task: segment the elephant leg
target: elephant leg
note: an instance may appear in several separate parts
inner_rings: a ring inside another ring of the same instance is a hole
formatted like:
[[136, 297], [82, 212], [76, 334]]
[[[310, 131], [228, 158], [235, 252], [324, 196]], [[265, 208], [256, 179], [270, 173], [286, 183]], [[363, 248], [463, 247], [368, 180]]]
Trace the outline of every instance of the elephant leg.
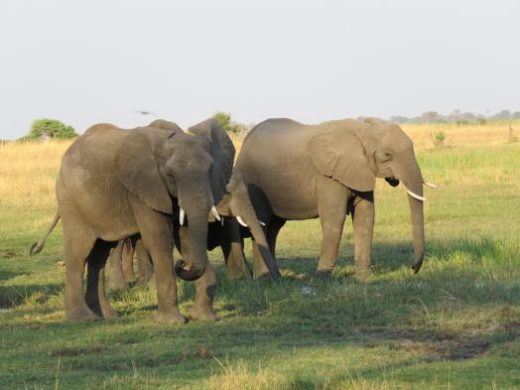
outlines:
[[226, 222], [222, 228], [224, 237], [220, 244], [224, 257], [229, 279], [251, 279], [252, 275], [247, 264], [246, 258], [243, 251], [243, 241], [240, 235], [240, 229], [237, 222], [234, 220], [226, 220]]
[[204, 273], [196, 282], [196, 290], [195, 303], [190, 312], [190, 317], [194, 319], [201, 320], [216, 321], [218, 318], [213, 309], [213, 303], [216, 291], [216, 275], [212, 266], [209, 263]]
[[176, 276], [173, 272], [173, 246], [172, 231], [173, 227], [170, 219], [143, 204], [136, 198], [129, 193], [129, 198], [139, 230], [143, 244], [150, 254], [154, 265], [157, 292], [158, 306], [158, 310], [157, 321], [167, 323], [185, 323], [186, 319], [180, 312], [178, 308], [177, 293]]
[[111, 249], [114, 244], [104, 241], [98, 239], [89, 255], [87, 262], [87, 284], [85, 297], [87, 304], [94, 313], [105, 318], [115, 318], [119, 315], [109, 304], [106, 296], [105, 283], [105, 277], [104, 268]]
[[94, 246], [96, 239], [91, 232], [80, 224], [77, 220], [69, 221], [65, 213], [60, 212], [63, 223], [65, 264], [65, 284], [64, 301], [67, 320], [75, 322], [78, 321], [89, 321], [99, 319], [99, 316], [88, 307], [83, 294], [83, 276], [85, 267], [85, 263], [90, 252]]
[[124, 240], [120, 240], [115, 248], [114, 247], [110, 253], [108, 263], [109, 272], [109, 276], [107, 285], [109, 290], [115, 291], [120, 290], [124, 290], [129, 287], [127, 282], [125, 279], [122, 268], [122, 261]]
[[322, 240], [320, 256], [317, 269], [317, 272], [321, 274], [327, 274], [331, 272], [336, 262], [345, 219], [347, 210], [347, 200], [349, 195], [349, 191], [344, 185], [325, 177], [318, 178], [318, 210], [322, 232]]
[[354, 245], [355, 255], [355, 260], [357, 268], [357, 272], [362, 275], [367, 273], [370, 269], [373, 231], [375, 216], [374, 196], [373, 192], [369, 192], [359, 194], [354, 201], [354, 205], [352, 215], [354, 230], [355, 241]]
[[247, 263], [245, 255], [243, 251], [243, 245], [239, 242], [232, 242], [226, 247], [222, 246], [223, 255], [226, 260], [226, 266], [228, 274], [231, 280], [242, 279], [252, 279], [252, 274]]
[[139, 286], [143, 287], [147, 286], [150, 281], [154, 278], [154, 272], [152, 260], [148, 252], [144, 247], [140, 238], [135, 245], [135, 251], [137, 255], [139, 270], [139, 277], [138, 282]]
[[123, 244], [122, 253], [122, 271], [126, 282], [129, 283], [134, 281], [136, 277], [134, 270], [134, 256], [135, 246], [133, 244], [131, 239], [125, 239]]

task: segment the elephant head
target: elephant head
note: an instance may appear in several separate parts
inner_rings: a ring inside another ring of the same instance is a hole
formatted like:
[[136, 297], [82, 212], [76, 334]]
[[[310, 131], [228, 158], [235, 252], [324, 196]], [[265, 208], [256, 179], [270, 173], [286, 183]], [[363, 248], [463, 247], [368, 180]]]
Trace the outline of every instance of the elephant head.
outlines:
[[357, 120], [350, 120], [333, 121], [327, 123], [328, 130], [313, 138], [310, 144], [311, 156], [314, 163], [324, 174], [337, 180], [356, 191], [365, 192], [374, 190], [376, 177], [384, 178], [392, 186], [402, 185], [407, 190], [411, 214], [413, 234], [414, 262], [412, 269], [417, 273], [423, 263], [425, 246], [423, 204], [423, 178], [416, 159], [412, 141], [398, 125], [374, 118], [365, 118]]
[[[212, 191], [217, 209], [212, 211], [209, 216], [210, 222], [220, 219], [220, 215], [228, 217], [236, 217], [241, 224], [249, 226], [255, 239], [264, 244], [267, 249], [267, 242], [261, 225], [257, 218], [249, 197], [246, 186], [237, 170], [233, 170], [233, 165], [235, 153], [235, 149], [231, 140], [215, 119], [210, 119], [191, 127], [186, 131], [190, 134], [205, 137], [211, 141], [211, 152], [214, 162], [210, 175], [210, 179]], [[276, 278], [280, 276], [278, 269], [269, 251], [263, 253], [263, 259], [270, 272], [272, 277]]]
[[195, 280], [203, 274], [208, 263], [206, 247], [208, 227], [207, 223], [209, 211], [216, 210], [215, 204], [225, 191], [225, 186], [231, 174], [231, 168], [235, 150], [227, 150], [215, 144], [218, 140], [217, 133], [223, 132], [213, 119], [202, 123], [209, 127], [208, 133], [211, 137], [189, 134], [181, 130], [175, 123], [160, 120], [152, 122], [149, 126], [132, 130], [121, 146], [116, 157], [116, 171], [119, 178], [128, 191], [135, 195], [143, 202], [157, 211], [168, 215], [177, 216], [181, 209], [190, 221], [188, 233], [191, 249], [191, 257], [188, 262], [180, 261], [175, 265], [176, 274], [184, 280]]

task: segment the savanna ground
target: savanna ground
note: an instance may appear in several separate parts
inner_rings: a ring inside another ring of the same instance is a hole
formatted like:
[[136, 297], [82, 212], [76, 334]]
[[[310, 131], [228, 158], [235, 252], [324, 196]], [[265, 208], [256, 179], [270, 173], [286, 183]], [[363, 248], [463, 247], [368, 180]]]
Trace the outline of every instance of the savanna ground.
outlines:
[[[426, 189], [427, 260], [417, 276], [408, 268], [412, 261], [410, 217], [405, 192], [380, 182], [376, 191], [377, 215], [373, 249], [374, 277], [363, 283], [353, 277], [352, 229], [350, 220], [346, 221], [338, 267], [330, 281], [313, 278], [320, 246], [320, 232], [318, 220], [289, 223], [280, 235], [279, 263], [284, 275], [282, 282], [228, 280], [219, 251], [210, 254], [218, 270], [219, 284], [216, 305], [221, 321], [215, 323], [193, 322], [181, 326], [161, 325], [153, 320], [156, 309], [155, 291], [134, 287], [126, 292], [110, 295], [112, 303], [123, 315], [117, 320], [78, 324], [64, 323], [63, 296], [63, 250], [61, 226], [53, 233], [42, 253], [30, 258], [27, 250], [51, 222], [55, 209], [54, 183], [60, 159], [69, 142], [0, 145], [0, 388], [165, 388], [266, 389], [437, 389], [520, 388], [520, 143], [508, 142], [508, 125], [499, 123], [480, 126], [425, 125], [403, 126], [416, 143], [417, 154], [425, 178], [440, 185], [438, 190]], [[180, 282], [180, 303], [184, 313], [194, 298], [194, 285]], [[432, 147], [437, 132], [445, 133], [444, 148]], [[520, 133], [520, 122], [512, 125]]]

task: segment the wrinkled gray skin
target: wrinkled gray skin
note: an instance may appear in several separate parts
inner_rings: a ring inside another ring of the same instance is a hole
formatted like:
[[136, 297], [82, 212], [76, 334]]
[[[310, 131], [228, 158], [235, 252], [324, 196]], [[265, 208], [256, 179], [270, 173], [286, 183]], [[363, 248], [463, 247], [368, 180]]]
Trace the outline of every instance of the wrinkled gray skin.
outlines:
[[[130, 242], [134, 246], [139, 233], [142, 243], [141, 256], [150, 255], [154, 265], [159, 307], [158, 320], [162, 322], [184, 322], [185, 318], [178, 311], [177, 304], [175, 276], [172, 272], [174, 236], [183, 230], [184, 247], [191, 248], [175, 266], [176, 274], [186, 280], [197, 280], [196, 302], [190, 316], [199, 319], [216, 319], [212, 306], [215, 284], [215, 274], [208, 262], [206, 248], [207, 244], [208, 216], [212, 205], [232, 193], [244, 220], [248, 221], [256, 238], [265, 244], [266, 261], [275, 278], [277, 273], [263, 233], [250, 202], [243, 202], [233, 183], [240, 182], [238, 173], [230, 177], [235, 151], [230, 139], [214, 120], [210, 119], [189, 129], [187, 135], [173, 123], [161, 120], [152, 122], [149, 126], [128, 131], [109, 125], [96, 125], [79, 137], [64, 155], [57, 186], [58, 212], [52, 226], [42, 239], [30, 249], [33, 254], [40, 251], [46, 238], [61, 215], [64, 230], [66, 263], [65, 306], [68, 320], [77, 321], [117, 316], [106, 300], [104, 281], [104, 266], [111, 248], [116, 253], [124, 250], [124, 242]], [[182, 204], [189, 227], [179, 228], [179, 209]], [[88, 270], [86, 295], [83, 299], [83, 269], [86, 261]]]
[[[352, 215], [355, 240], [355, 258], [358, 275], [369, 272], [374, 220], [374, 197], [375, 177], [384, 178], [395, 187], [400, 182], [417, 195], [423, 197], [423, 179], [415, 157], [412, 141], [397, 125], [373, 118], [357, 120], [351, 119], [326, 122], [318, 125], [305, 125], [289, 119], [269, 119], [254, 127], [244, 141], [236, 165], [241, 172], [248, 189], [259, 219], [266, 223], [266, 233], [270, 251], [275, 254], [277, 234], [287, 220], [301, 220], [319, 217], [322, 231], [322, 245], [317, 271], [326, 274], [331, 272], [336, 261], [345, 218], [348, 213]], [[418, 272], [423, 262], [425, 246], [423, 214], [423, 202], [408, 195], [412, 219], [414, 256], [413, 271]]]
[[[275, 279], [280, 276], [279, 271], [269, 251], [263, 230], [255, 220], [256, 216], [247, 192], [247, 188], [236, 169], [228, 186], [229, 190], [216, 207], [224, 222], [211, 220], [208, 226], [208, 236], [207, 249], [210, 251], [220, 246], [227, 267], [228, 275], [232, 280], [241, 278], [250, 279], [252, 276], [243, 251], [243, 243], [241, 239], [240, 227], [235, 217], [239, 216], [247, 223], [257, 242], [261, 243], [265, 250], [260, 257], [262, 265], [256, 268], [266, 269], [266, 273]], [[133, 268], [134, 256], [134, 245], [137, 253], [137, 261], [139, 272], [139, 284], [145, 286], [151, 278], [150, 257], [143, 249], [138, 239], [137, 243], [128, 238], [124, 243], [120, 242], [112, 251], [108, 262], [109, 266], [108, 289], [117, 290], [127, 289], [128, 283], [136, 279]], [[180, 226], [176, 223], [174, 231], [175, 246], [185, 258], [190, 245], [186, 241], [188, 226]]]
[[[124, 130], [108, 124], [94, 125], [73, 143], [64, 155], [56, 187], [59, 214], [62, 219], [66, 268], [65, 285], [65, 307], [67, 318], [72, 321], [93, 320], [103, 317], [114, 317], [116, 313], [106, 300], [104, 281], [104, 266], [110, 250], [120, 240], [139, 233], [147, 250], [153, 259], [155, 269], [158, 303], [158, 321], [171, 323], [186, 322], [185, 317], [178, 311], [175, 277], [173, 273], [173, 216], [178, 215], [180, 203], [190, 221], [188, 239], [192, 248], [191, 257], [177, 264], [175, 270], [178, 276], [186, 280], [194, 280], [206, 273], [208, 262], [206, 249], [207, 231], [207, 219], [212, 205], [224, 195], [226, 184], [230, 178], [234, 149], [221, 141], [228, 137], [213, 119], [198, 125], [207, 128], [208, 136], [197, 136], [186, 134], [172, 122], [167, 129], [153, 126]], [[83, 275], [85, 263], [87, 264], [87, 284], [85, 297], [83, 293]], [[220, 159], [228, 160], [228, 164], [221, 164]]]
[[[261, 274], [254, 276], [262, 276], [269, 275], [274, 279], [279, 278], [280, 273], [269, 250], [264, 231], [259, 222], [253, 207], [245, 184], [238, 170], [234, 169], [231, 177], [225, 188], [225, 192], [216, 207], [224, 223], [215, 220], [213, 215], [209, 214], [207, 241], [205, 248], [212, 250], [218, 246], [221, 247], [229, 274], [232, 278], [251, 277], [243, 251], [243, 247], [240, 234], [240, 227], [235, 217], [239, 216], [248, 226], [248, 230], [257, 243], [258, 251], [257, 260], [260, 264], [257, 268], [262, 270]], [[211, 320], [217, 319], [212, 307], [216, 284], [215, 272], [212, 266], [208, 264], [206, 271], [196, 284], [196, 291], [195, 304], [190, 313], [191, 318]], [[122, 262], [125, 245], [121, 244], [110, 255], [110, 281], [112, 289], [123, 289], [127, 287], [129, 280], [134, 279], [130, 271], [133, 267], [133, 253], [129, 252]], [[188, 216], [184, 226], [180, 225], [179, 217], [177, 213], [173, 218], [173, 236], [176, 247], [184, 258], [191, 258], [193, 254], [193, 245], [189, 238], [191, 220]], [[145, 250], [140, 250], [137, 240], [138, 256], [140, 260], [139, 269], [142, 276], [140, 283], [145, 285], [150, 274], [149, 257]], [[194, 126], [187, 131], [201, 136], [207, 135], [207, 128], [202, 126]], [[169, 122], [155, 121], [151, 125], [158, 127], [168, 128]], [[232, 144], [228, 136], [224, 134], [227, 140]]]

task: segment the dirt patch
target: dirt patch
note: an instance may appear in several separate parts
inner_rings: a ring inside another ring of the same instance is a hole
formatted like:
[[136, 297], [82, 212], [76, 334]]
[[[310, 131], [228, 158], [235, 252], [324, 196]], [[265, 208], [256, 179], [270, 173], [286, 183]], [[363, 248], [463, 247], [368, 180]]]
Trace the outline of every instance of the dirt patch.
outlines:
[[488, 350], [491, 344], [489, 341], [482, 339], [470, 339], [464, 340], [456, 340], [434, 343], [429, 347], [431, 355], [429, 358], [432, 360], [464, 360], [474, 358], [485, 354]]
[[12, 250], [4, 250], [0, 251], [0, 259], [4, 259], [6, 260], [14, 258], [18, 256], [18, 255], [19, 254]]
[[461, 360], [470, 359], [484, 354], [489, 350], [491, 343], [484, 338], [459, 336], [449, 332], [403, 330], [403, 331], [384, 333], [375, 332], [363, 345], [368, 348], [374, 348], [380, 346], [385, 346], [391, 350], [401, 350], [414, 353], [418, 356], [424, 356], [424, 361], [431, 362], [441, 360]]
[[99, 353], [105, 349], [105, 345], [97, 344], [90, 347], [68, 347], [57, 349], [58, 350], [48, 352], [48, 355], [54, 357], [76, 356], [80, 356], [82, 355]]

